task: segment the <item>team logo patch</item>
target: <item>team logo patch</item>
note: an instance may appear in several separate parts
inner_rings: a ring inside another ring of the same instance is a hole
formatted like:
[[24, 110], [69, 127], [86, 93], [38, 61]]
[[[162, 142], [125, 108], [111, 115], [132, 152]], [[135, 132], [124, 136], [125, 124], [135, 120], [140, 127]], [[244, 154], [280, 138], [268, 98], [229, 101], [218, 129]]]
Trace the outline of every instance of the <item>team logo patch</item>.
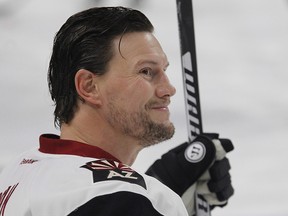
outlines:
[[185, 151], [185, 156], [186, 160], [187, 160], [192, 163], [197, 163], [201, 161], [204, 157], [206, 153], [206, 149], [204, 145], [200, 142], [193, 142]]
[[99, 160], [93, 161], [86, 163], [86, 165], [80, 167], [85, 168], [91, 170], [93, 174], [93, 179], [94, 183], [97, 182], [101, 181], [114, 180], [118, 180], [127, 182], [140, 185], [141, 186], [146, 189], [146, 185], [143, 177], [135, 171], [130, 167], [129, 166], [116, 161], [110, 160], [103, 159]]

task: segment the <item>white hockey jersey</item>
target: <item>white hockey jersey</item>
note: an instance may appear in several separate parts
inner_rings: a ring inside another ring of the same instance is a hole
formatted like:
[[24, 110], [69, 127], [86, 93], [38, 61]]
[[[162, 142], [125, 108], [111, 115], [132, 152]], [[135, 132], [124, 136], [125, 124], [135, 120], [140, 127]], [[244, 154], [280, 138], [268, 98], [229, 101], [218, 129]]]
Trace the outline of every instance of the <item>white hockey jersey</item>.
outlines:
[[118, 160], [108, 153], [99, 148], [82, 143], [66, 140], [62, 140], [56, 135], [40, 135], [40, 148], [29, 151], [25, 153], [2, 171], [0, 175], [0, 216], [90, 216], [94, 215], [101, 216], [113, 216], [117, 215], [130, 216], [188, 216], [187, 212], [181, 198], [172, 191], [157, 180], [144, 174], [139, 174], [128, 166], [123, 164]]

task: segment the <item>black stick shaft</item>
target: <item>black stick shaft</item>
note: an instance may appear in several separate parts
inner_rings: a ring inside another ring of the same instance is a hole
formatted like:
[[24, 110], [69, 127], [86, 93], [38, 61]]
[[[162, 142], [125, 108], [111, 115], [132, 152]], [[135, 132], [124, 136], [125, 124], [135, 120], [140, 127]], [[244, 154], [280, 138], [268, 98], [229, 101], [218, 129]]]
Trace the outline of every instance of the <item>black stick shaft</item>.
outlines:
[[[187, 122], [188, 136], [188, 140], [191, 142], [194, 138], [196, 136], [203, 133], [202, 119], [201, 114], [200, 99], [197, 67], [196, 50], [195, 36], [194, 27], [193, 10], [192, 5], [192, 0], [176, 0], [177, 6], [177, 11], [179, 28], [180, 44], [181, 52], [182, 72], [184, 91], [186, 110]], [[205, 199], [200, 195], [199, 196], [196, 192], [195, 197], [195, 212], [189, 212], [189, 214], [194, 214], [197, 216], [211, 216], [209, 205]]]
[[197, 135], [203, 133], [200, 101], [197, 66], [194, 25], [192, 4], [192, 0], [177, 0], [177, 7], [180, 39], [182, 67], [184, 87], [184, 91], [186, 103], [185, 102], [186, 108], [188, 132], [188, 137], [190, 141]]

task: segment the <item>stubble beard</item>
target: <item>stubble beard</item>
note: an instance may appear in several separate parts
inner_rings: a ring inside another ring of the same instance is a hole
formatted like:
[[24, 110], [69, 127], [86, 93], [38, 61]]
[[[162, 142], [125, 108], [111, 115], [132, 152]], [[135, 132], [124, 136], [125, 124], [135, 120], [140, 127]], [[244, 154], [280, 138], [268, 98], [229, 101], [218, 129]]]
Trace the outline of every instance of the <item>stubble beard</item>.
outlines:
[[113, 127], [119, 129], [122, 133], [126, 135], [134, 138], [139, 141], [140, 145], [143, 147], [147, 147], [164, 141], [169, 139], [173, 137], [175, 131], [175, 127], [171, 122], [167, 123], [158, 123], [153, 121], [150, 117], [147, 111], [143, 110], [144, 111], [135, 112], [131, 113], [121, 108], [117, 107], [111, 102], [108, 107], [109, 107], [109, 115], [107, 116], [109, 124]]

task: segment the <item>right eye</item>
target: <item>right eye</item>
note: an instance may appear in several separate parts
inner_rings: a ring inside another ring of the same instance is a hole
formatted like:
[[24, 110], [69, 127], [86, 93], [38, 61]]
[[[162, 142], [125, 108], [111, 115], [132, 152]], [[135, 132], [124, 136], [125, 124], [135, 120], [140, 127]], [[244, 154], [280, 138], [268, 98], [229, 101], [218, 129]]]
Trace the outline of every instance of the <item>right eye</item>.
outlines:
[[139, 73], [145, 76], [145, 77], [152, 78], [154, 74], [153, 73], [152, 69], [150, 68], [143, 68], [142, 71], [141, 69]]

